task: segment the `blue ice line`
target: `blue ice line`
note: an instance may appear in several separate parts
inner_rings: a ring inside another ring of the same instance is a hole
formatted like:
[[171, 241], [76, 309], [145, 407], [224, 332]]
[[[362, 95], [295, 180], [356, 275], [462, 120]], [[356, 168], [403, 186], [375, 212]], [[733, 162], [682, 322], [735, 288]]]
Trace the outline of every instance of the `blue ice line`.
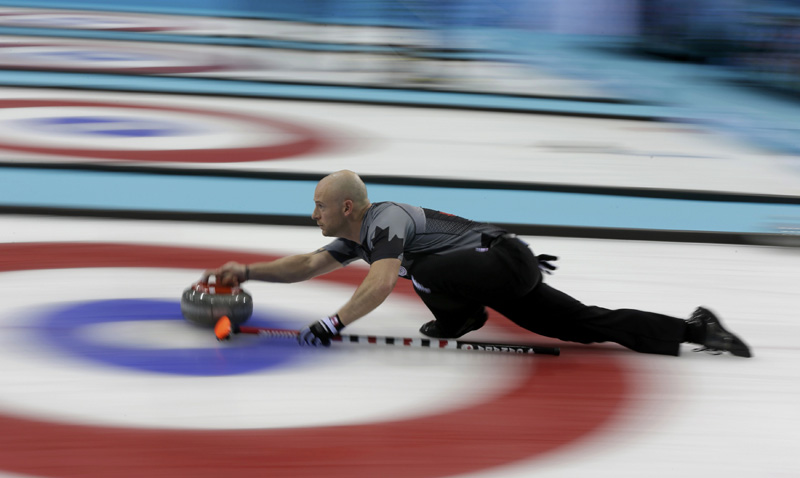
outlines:
[[[538, 191], [520, 191], [368, 184], [372, 201], [392, 200], [432, 208], [486, 222], [564, 226], [742, 233], [774, 232], [772, 224], [788, 217], [800, 218], [800, 205], [784, 204], [723, 202]], [[169, 212], [310, 216], [313, 206], [314, 181], [287, 181], [260, 179], [161, 175], [126, 173], [0, 168], [0, 205], [115, 210], [136, 210]]]

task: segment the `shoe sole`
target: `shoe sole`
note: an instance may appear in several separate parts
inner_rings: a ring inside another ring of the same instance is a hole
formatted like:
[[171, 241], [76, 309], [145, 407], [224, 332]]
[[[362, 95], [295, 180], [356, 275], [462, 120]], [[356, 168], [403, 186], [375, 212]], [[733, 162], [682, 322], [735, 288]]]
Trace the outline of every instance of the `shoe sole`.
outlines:
[[708, 318], [706, 322], [707, 329], [712, 329], [716, 328], [715, 335], [721, 336], [721, 340], [717, 341], [713, 340], [703, 345], [709, 348], [728, 352], [735, 356], [748, 358], [752, 356], [749, 347], [740, 338], [723, 327], [717, 316], [705, 308], [701, 309], [707, 314]]

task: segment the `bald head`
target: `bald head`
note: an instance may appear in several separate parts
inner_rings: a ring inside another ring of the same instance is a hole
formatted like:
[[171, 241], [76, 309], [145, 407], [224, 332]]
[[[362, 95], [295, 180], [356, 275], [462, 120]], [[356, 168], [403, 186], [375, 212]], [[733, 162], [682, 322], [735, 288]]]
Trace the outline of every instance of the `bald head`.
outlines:
[[358, 175], [351, 171], [343, 170], [329, 175], [320, 180], [316, 188], [314, 196], [315, 207], [312, 218], [322, 230], [323, 235], [327, 236], [340, 237], [358, 241], [361, 223], [370, 205], [365, 184]]
[[331, 174], [325, 177], [319, 182], [318, 187], [323, 189], [328, 193], [330, 198], [338, 202], [348, 200], [352, 201], [354, 206], [359, 209], [369, 205], [366, 186], [358, 175], [352, 171], [347, 170], [343, 170]]

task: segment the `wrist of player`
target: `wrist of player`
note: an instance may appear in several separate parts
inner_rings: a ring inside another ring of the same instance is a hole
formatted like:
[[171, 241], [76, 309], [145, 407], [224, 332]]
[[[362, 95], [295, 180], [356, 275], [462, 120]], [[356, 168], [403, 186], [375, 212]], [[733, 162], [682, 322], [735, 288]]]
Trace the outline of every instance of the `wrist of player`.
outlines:
[[301, 330], [298, 336], [298, 340], [301, 345], [308, 345], [317, 346], [321, 345], [326, 346], [330, 345], [332, 337], [336, 336], [345, 326], [340, 319], [337, 313], [334, 315], [322, 318]]

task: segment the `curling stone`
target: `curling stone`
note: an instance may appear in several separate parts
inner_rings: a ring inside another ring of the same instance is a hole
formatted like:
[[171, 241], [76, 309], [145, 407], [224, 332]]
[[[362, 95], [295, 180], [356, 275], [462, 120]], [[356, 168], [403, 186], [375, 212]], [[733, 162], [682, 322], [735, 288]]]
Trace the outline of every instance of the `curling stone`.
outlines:
[[233, 324], [239, 325], [248, 320], [253, 313], [253, 304], [251, 295], [237, 286], [232, 287], [205, 283], [197, 283], [184, 290], [181, 299], [181, 311], [185, 319], [194, 324], [208, 328], [213, 328], [218, 320], [223, 316], [227, 316]]

